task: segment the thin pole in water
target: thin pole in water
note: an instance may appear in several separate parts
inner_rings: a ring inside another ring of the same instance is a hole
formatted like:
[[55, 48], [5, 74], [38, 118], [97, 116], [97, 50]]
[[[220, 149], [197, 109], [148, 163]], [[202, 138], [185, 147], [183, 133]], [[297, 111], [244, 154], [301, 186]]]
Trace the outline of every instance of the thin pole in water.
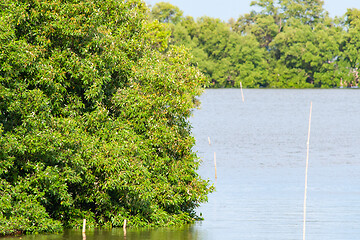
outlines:
[[305, 184], [304, 199], [304, 203], [303, 226], [303, 240], [305, 240], [306, 224], [306, 209], [307, 191], [307, 183], [308, 169], [309, 151], [310, 131], [311, 127], [311, 123], [312, 107], [312, 101], [310, 104], [309, 127], [308, 128], [307, 150], [306, 163], [305, 180]]
[[242, 87], [242, 82], [240, 82], [241, 93], [242, 97], [242, 101], [244, 102], [244, 97]]
[[208, 139], [209, 145], [211, 145], [211, 141], [209, 136]]
[[217, 172], [216, 159], [216, 152], [214, 152], [214, 160], [215, 174], [215, 179], [217, 179]]
[[123, 227], [124, 235], [126, 238], [126, 226], [127, 222], [125, 218], [124, 220]]
[[85, 233], [86, 229], [86, 219], [83, 219], [83, 226], [82, 233]]

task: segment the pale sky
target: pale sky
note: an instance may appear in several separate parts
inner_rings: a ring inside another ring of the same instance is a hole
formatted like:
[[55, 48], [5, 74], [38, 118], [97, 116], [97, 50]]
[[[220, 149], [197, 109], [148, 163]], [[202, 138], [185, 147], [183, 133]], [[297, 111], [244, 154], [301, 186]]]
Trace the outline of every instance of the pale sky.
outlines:
[[[183, 11], [185, 16], [189, 15], [195, 18], [200, 17], [205, 15], [210, 17], [219, 18], [225, 21], [229, 20], [231, 17], [237, 19], [241, 15], [247, 13], [255, 9], [250, 7], [250, 2], [253, 0], [143, 0], [148, 4], [154, 5], [158, 2], [168, 2], [178, 7]], [[325, 4], [324, 7], [329, 13], [331, 17], [340, 16], [344, 15], [348, 8], [360, 8], [360, 0], [324, 0]]]

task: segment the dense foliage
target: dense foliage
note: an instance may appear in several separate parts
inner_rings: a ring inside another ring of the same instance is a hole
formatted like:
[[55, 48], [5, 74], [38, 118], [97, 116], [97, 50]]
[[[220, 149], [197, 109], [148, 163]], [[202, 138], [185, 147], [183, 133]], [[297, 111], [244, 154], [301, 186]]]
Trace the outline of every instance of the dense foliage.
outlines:
[[[195, 20], [191, 17], [182, 17], [182, 12], [177, 7], [161, 3], [155, 5], [152, 9], [152, 17], [166, 23], [171, 31], [171, 45], [183, 45], [190, 49], [194, 57], [192, 63], [198, 66], [207, 77], [210, 87], [239, 87], [241, 82], [244, 87], [303, 88], [321, 87], [326, 88], [343, 86], [348, 87], [357, 85], [358, 81], [360, 28], [360, 11], [356, 9], [349, 9], [343, 17], [330, 18], [328, 14], [323, 7], [323, 0], [257, 0], [250, 3], [259, 10], [240, 16], [237, 20], [231, 19], [226, 23], [220, 20], [209, 17], [202, 17]], [[172, 17], [177, 21], [171, 21]]]
[[148, 20], [148, 9], [142, 1], [94, 0], [1, 0], [0, 6], [0, 235], [18, 233], [59, 231], [62, 227], [77, 227], [85, 217], [89, 226], [121, 227], [125, 218], [130, 226], [159, 226], [188, 223], [195, 219], [194, 208], [204, 201], [211, 187], [196, 174], [198, 159], [191, 149], [194, 144], [187, 118], [196, 104], [195, 97], [201, 93], [205, 78], [191, 63], [191, 56], [181, 47], [167, 46], [169, 34], [162, 23]]

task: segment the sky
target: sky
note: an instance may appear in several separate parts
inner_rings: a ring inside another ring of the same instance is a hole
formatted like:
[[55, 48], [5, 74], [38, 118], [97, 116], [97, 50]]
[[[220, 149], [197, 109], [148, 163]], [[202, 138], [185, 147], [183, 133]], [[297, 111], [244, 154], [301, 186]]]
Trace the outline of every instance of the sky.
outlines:
[[[250, 7], [250, 2], [253, 0], [143, 0], [148, 4], [153, 5], [159, 2], [168, 2], [180, 8], [184, 12], [184, 16], [191, 16], [195, 18], [203, 16], [207, 16], [215, 18], [219, 18], [222, 20], [227, 21], [231, 18], [237, 19], [241, 15], [248, 13], [252, 10], [257, 10], [254, 8]], [[324, 7], [329, 13], [331, 17], [339, 16], [343, 16], [346, 12], [348, 8], [360, 8], [360, 0], [324, 0]]]

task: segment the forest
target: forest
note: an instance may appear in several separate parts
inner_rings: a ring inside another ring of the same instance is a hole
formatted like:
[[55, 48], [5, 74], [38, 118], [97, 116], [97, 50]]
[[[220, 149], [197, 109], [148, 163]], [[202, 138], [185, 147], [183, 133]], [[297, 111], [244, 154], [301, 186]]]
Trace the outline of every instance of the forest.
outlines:
[[202, 71], [207, 78], [207, 87], [223, 88], [232, 87], [240, 87], [240, 81], [243, 87], [254, 88], [318, 88], [357, 87], [359, 80], [358, 70], [360, 61], [360, 9], [349, 9], [344, 16], [331, 18], [324, 8], [324, 2], [320, 0], [257, 0], [251, 2], [251, 6], [255, 6], [258, 10], [243, 15], [236, 19], [231, 19], [227, 22], [206, 16], [195, 19], [190, 16], [183, 16], [183, 12], [177, 7], [165, 2], [156, 3], [151, 9], [151, 17], [166, 25], [171, 34], [170, 45], [186, 46], [194, 57], [192, 63]]

